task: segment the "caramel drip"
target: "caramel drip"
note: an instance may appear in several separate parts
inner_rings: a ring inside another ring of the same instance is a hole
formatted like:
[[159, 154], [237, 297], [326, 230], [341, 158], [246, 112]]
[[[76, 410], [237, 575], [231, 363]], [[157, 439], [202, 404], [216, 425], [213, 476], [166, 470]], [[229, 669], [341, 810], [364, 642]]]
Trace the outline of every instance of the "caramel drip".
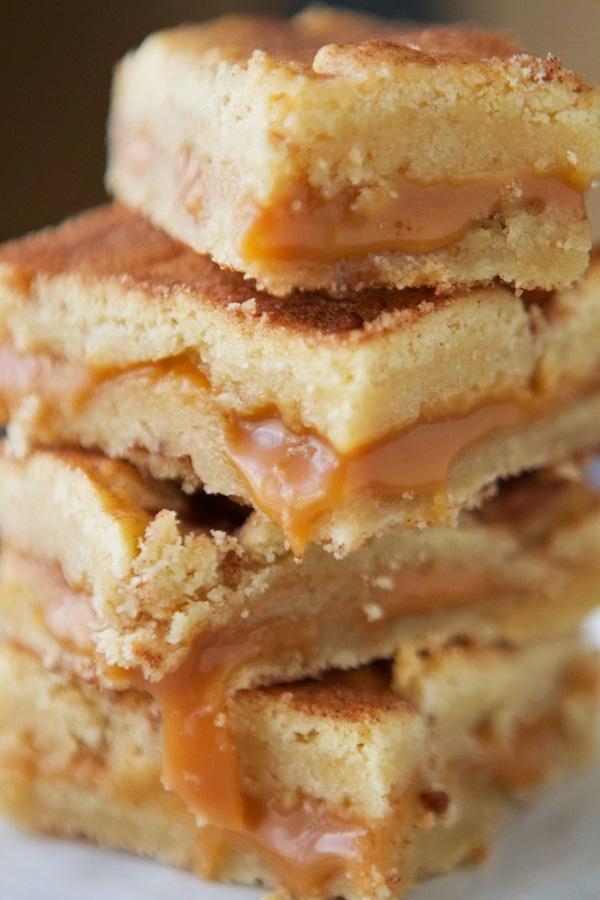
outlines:
[[232, 460], [245, 477], [251, 495], [257, 507], [280, 525], [294, 549], [300, 553], [308, 538], [312, 524], [319, 514], [335, 508], [343, 493], [344, 481], [344, 464], [333, 448], [318, 436], [309, 433], [295, 434], [278, 418], [272, 417], [263, 419], [232, 419], [227, 434], [227, 449]]
[[[565, 386], [552, 398], [525, 391], [518, 397], [483, 404], [469, 411], [434, 419], [423, 417], [399, 433], [392, 433], [342, 456], [326, 439], [307, 429], [298, 433], [286, 426], [277, 410], [247, 418], [231, 415], [225, 425], [225, 449], [231, 462], [245, 478], [252, 501], [281, 527], [295, 553], [301, 554], [307, 542], [312, 539], [316, 521], [340, 506], [355, 493], [368, 490], [377, 494], [401, 496], [430, 491], [443, 494], [453, 465], [473, 443], [498, 431], [513, 428], [536, 417], [571, 394], [573, 389]], [[29, 393], [39, 397], [44, 415], [36, 425], [43, 435], [39, 440], [56, 443], [61, 441], [60, 417], [76, 416], [97, 390], [107, 383], [132, 379], [149, 390], [172, 377], [176, 391], [188, 391], [191, 399], [200, 392], [211, 393], [210, 384], [192, 353], [124, 368], [97, 369], [43, 355], [21, 355], [9, 344], [0, 345], [0, 395], [12, 412]]]
[[153, 694], [160, 706], [163, 720], [165, 757], [165, 783], [185, 801], [187, 805], [210, 824], [243, 831], [248, 825], [249, 813], [241, 787], [238, 757], [227, 704], [237, 686], [242, 668], [254, 662], [279, 660], [292, 656], [308, 657], [310, 647], [317, 638], [315, 623], [311, 620], [296, 622], [290, 628], [290, 622], [272, 618], [263, 625], [251, 628], [239, 625], [229, 631], [198, 638], [179, 669], [156, 683], [148, 683], [144, 686]]
[[240, 667], [258, 653], [258, 642], [250, 640], [230, 644], [222, 643], [194, 648], [179, 669], [156, 684], [148, 686], [160, 705], [162, 717], [164, 740], [164, 780], [166, 785], [185, 801], [187, 806], [212, 824], [238, 829], [244, 828], [246, 813], [241, 787], [237, 752], [228, 717], [227, 705], [232, 677]]
[[[205, 825], [200, 827], [199, 837], [203, 874], [212, 877], [219, 872], [224, 856], [232, 846], [251, 852], [268, 861], [283, 885], [305, 896], [351, 865], [358, 870], [364, 865], [365, 840], [369, 833], [364, 823], [332, 812], [323, 804], [305, 797], [283, 807], [274, 802], [267, 803], [247, 794], [242, 784], [231, 711], [228, 703], [241, 667], [253, 661], [281, 658], [281, 652], [307, 655], [307, 650], [317, 638], [314, 621], [289, 622], [281, 620], [219, 640], [197, 643], [180, 669], [157, 684], [145, 684], [158, 701], [162, 715], [164, 738], [164, 781]], [[331, 680], [331, 688], [342, 686], [368, 694], [390, 693], [389, 679], [377, 670], [367, 667], [354, 673], [337, 673]]]
[[[180, 669], [157, 684], [144, 685], [159, 702], [163, 724], [164, 746], [163, 780], [168, 788], [175, 792], [203, 825], [199, 823], [199, 853], [201, 872], [206, 877], [216, 877], [232, 848], [251, 853], [269, 864], [282, 886], [301, 897], [323, 889], [333, 878], [351, 869], [357, 881], [376, 860], [371, 826], [352, 815], [344, 816], [328, 808], [325, 803], [301, 796], [284, 804], [278, 799], [268, 802], [247, 794], [242, 783], [229, 699], [234, 689], [235, 678], [243, 664], [262, 659], [274, 659], [282, 647], [302, 653], [302, 646], [314, 642], [316, 636], [314, 622], [271, 623], [246, 635], [231, 636], [230, 642], [197, 643]], [[353, 672], [328, 674], [327, 687], [358, 692], [362, 697], [390, 692], [389, 673], [367, 666]], [[406, 798], [405, 808], [419, 796], [420, 784], [414, 784], [414, 798]]]
[[[265, 802], [247, 794], [242, 783], [229, 700], [242, 667], [261, 660], [279, 661], [287, 653], [307, 655], [318, 639], [319, 622], [272, 620], [258, 628], [237, 626], [235, 630], [198, 641], [179, 670], [155, 684], [142, 684], [157, 700], [162, 714], [164, 750], [163, 781], [205, 825], [199, 827], [199, 845], [204, 875], [216, 875], [231, 848], [253, 853], [268, 863], [283, 886], [301, 897], [318, 891], [349, 869], [357, 881], [375, 860], [375, 847], [390, 842], [373, 840], [372, 825], [352, 816], [343, 816], [310, 797], [297, 797], [293, 803]], [[440, 566], [398, 571], [393, 588], [381, 592], [388, 615], [475, 599], [486, 591], [481, 575]], [[484, 771], [512, 788], [535, 782], [551, 753], [558, 722], [542, 720], [520, 730], [515, 745], [519, 757], [484, 726], [478, 731]], [[48, 629], [58, 637], [66, 637], [64, 625], [85, 599], [88, 614], [82, 627], [91, 630], [92, 605], [89, 599], [69, 589], [49, 566], [25, 558], [13, 571], [14, 578], [27, 581], [42, 605]], [[327, 675], [327, 688], [374, 694], [391, 691], [385, 670], [367, 666], [352, 672]], [[423, 802], [422, 785], [415, 782], [397, 814], [410, 820], [415, 802]], [[348, 609], [348, 618], [360, 617], [365, 632], [388, 627], [384, 620], [369, 624], [355, 607]], [[578, 675], [572, 679], [578, 689], [592, 690], [591, 680]], [[427, 803], [440, 802], [441, 797], [426, 796]], [[393, 818], [396, 830], [401, 827], [400, 818]], [[55, 582], [60, 590], [54, 596]]]
[[283, 811], [272, 804], [251, 801], [251, 824], [246, 830], [239, 832], [208, 826], [202, 829], [200, 834], [201, 854], [204, 860], [203, 875], [208, 878], [217, 875], [222, 857], [232, 847], [247, 851], [268, 862], [282, 885], [295, 896], [307, 896], [320, 889], [348, 867], [358, 870], [364, 865], [365, 841], [369, 833], [366, 823], [351, 818], [345, 819], [332, 813], [324, 804], [302, 798], [294, 808]]
[[311, 527], [320, 514], [333, 510], [350, 494], [368, 488], [399, 495], [409, 492], [420, 492], [446, 483], [451, 467], [458, 455], [474, 442], [498, 430], [515, 427], [526, 419], [528, 414], [522, 403], [500, 402], [484, 405], [463, 415], [419, 423], [396, 436], [386, 438], [343, 458], [323, 439], [309, 433], [298, 435], [289, 429], [279, 418], [239, 419], [231, 422], [228, 433], [228, 452], [245, 477], [255, 504], [282, 527], [296, 552], [301, 552], [310, 535]]
[[513, 170], [466, 180], [448, 180], [430, 184], [421, 184], [404, 177], [398, 178], [392, 189], [374, 188], [366, 190], [358, 197], [350, 193], [330, 199], [309, 188], [305, 188], [257, 212], [243, 240], [242, 255], [248, 260], [332, 262], [347, 256], [387, 252], [426, 253], [445, 248], [459, 241], [475, 223], [486, 221], [499, 209], [510, 211], [535, 206], [557, 205], [566, 215], [581, 218], [584, 214], [581, 189], [560, 175], [538, 176], [527, 170]]
[[334, 816], [324, 806], [305, 800], [292, 809], [283, 810], [246, 795], [242, 788], [237, 750], [227, 707], [232, 679], [237, 669], [260, 651], [260, 642], [251, 638], [245, 642], [216, 645], [194, 650], [180, 669], [150, 688], [161, 708], [164, 739], [164, 781], [206, 825], [199, 829], [200, 855], [204, 877], [211, 877], [218, 873], [223, 857], [231, 846], [242, 848], [268, 860], [282, 883], [292, 890], [304, 894], [322, 884], [345, 865], [361, 863], [359, 840], [366, 832], [364, 825]]
[[[164, 782], [205, 825], [199, 827], [201, 870], [205, 878], [217, 875], [227, 852], [233, 847], [253, 853], [270, 864], [283, 885], [306, 896], [350, 865], [359, 871], [364, 864], [365, 840], [369, 833], [365, 823], [338, 815], [319, 802], [299, 797], [293, 805], [280, 806], [275, 802], [264, 802], [245, 793], [241, 781], [238, 757], [228, 703], [234, 678], [240, 667], [253, 659], [266, 658], [269, 646], [300, 646], [309, 639], [314, 630], [309, 623], [295, 623], [287, 637], [282, 628], [271, 625], [230, 643], [198, 644], [178, 671], [155, 685], [146, 685], [157, 700], [161, 709], [164, 738]], [[337, 673], [332, 679], [332, 687], [347, 682], [352, 689], [374, 694], [389, 692], [389, 681], [379, 672], [368, 667], [353, 673]]]

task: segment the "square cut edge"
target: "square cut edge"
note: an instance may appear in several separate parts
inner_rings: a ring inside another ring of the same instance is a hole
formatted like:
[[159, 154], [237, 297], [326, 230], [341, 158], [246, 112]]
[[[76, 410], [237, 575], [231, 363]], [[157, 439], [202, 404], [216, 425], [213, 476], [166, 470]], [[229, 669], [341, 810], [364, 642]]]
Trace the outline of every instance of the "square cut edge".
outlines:
[[[522, 54], [508, 36], [460, 26], [412, 30], [366, 17], [309, 10], [289, 22], [236, 16], [156, 34], [125, 59], [116, 75], [109, 135], [110, 161], [106, 183], [118, 198], [200, 252], [210, 254], [219, 264], [241, 271], [275, 294], [285, 295], [294, 289], [321, 289], [338, 296], [371, 283], [390, 287], [433, 286], [442, 291], [497, 278], [526, 289], [567, 287], [585, 271], [590, 245], [589, 228], [578, 195], [600, 172], [600, 94], [552, 58], [544, 60]], [[435, 202], [439, 185], [447, 192], [438, 198], [441, 211], [456, 210], [438, 235], [415, 212]], [[403, 238], [397, 223], [408, 215], [415, 217]], [[386, 226], [390, 236], [383, 245], [376, 242]], [[472, 192], [479, 178], [492, 182]]]

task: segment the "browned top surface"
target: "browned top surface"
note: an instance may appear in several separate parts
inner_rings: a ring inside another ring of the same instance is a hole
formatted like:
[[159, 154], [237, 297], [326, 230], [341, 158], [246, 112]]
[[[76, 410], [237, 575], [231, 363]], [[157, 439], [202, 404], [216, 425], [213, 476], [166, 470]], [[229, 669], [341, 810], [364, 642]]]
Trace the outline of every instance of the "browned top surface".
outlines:
[[441, 26], [422, 28], [366, 15], [313, 6], [289, 21], [267, 16], [230, 15], [199, 25], [187, 25], [169, 32], [165, 35], [175, 48], [201, 55], [218, 47], [227, 56], [247, 57], [255, 50], [261, 50], [276, 59], [292, 63], [311, 64], [320, 47], [333, 44], [343, 45], [372, 42], [372, 56], [378, 60], [412, 58], [417, 51], [420, 61], [430, 62], [450, 57], [469, 61], [508, 57], [520, 51], [520, 47], [512, 35], [505, 32], [484, 30], [466, 25]]
[[[210, 64], [223, 58], [243, 63], [256, 51], [262, 51], [269, 57], [311, 75], [344, 75], [349, 62], [351, 69], [411, 62], [430, 67], [453, 63], [487, 64], [492, 60], [511, 60], [511, 65], [520, 65], [527, 80], [541, 86], [547, 82], [570, 82], [579, 91], [586, 83], [566, 70], [556, 58], [550, 56], [543, 60], [522, 54], [520, 45], [509, 32], [485, 30], [465, 24], [428, 27], [409, 26], [404, 23], [325, 7], [311, 7], [289, 21], [266, 16], [225, 16], [200, 25], [188, 25], [161, 33], [160, 38], [172, 52], [184, 54]], [[325, 55], [319, 51], [326, 47]]]
[[331, 672], [316, 680], [309, 680], [289, 685], [277, 686], [259, 689], [263, 696], [276, 697], [295, 711], [306, 715], [317, 716], [349, 722], [367, 721], [377, 721], [383, 714], [399, 711], [409, 714], [414, 713], [414, 706], [393, 692], [391, 685], [391, 673], [387, 663], [365, 667], [351, 672]]
[[407, 324], [426, 313], [435, 299], [436, 304], [453, 302], [450, 295], [439, 300], [431, 290], [367, 290], [343, 299], [335, 299], [320, 294], [299, 292], [284, 298], [277, 298], [258, 290], [255, 285], [240, 274], [221, 269], [207, 257], [201, 256], [166, 235], [141, 217], [117, 206], [106, 206], [82, 214], [54, 228], [50, 228], [0, 247], [0, 265], [9, 264], [15, 288], [26, 294], [36, 276], [55, 276], [71, 273], [91, 282], [109, 281], [113, 284], [115, 305], [119, 303], [119, 290], [134, 287], [145, 292], [149, 303], [167, 303], [173, 294], [183, 292], [193, 297], [201, 307], [227, 309], [233, 318], [259, 319], [291, 329], [328, 334], [337, 334], [363, 328], [387, 313], [402, 313], [400, 324]]

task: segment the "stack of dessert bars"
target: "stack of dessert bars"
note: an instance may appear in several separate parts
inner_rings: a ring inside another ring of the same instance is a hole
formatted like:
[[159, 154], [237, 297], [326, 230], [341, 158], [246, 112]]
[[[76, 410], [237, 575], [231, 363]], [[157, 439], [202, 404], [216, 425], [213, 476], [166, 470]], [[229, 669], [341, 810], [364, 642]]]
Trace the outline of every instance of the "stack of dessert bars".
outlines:
[[585, 479], [589, 456], [600, 444], [600, 257], [593, 256], [582, 194], [600, 170], [600, 94], [554, 59], [525, 56], [508, 36], [465, 27], [416, 29], [320, 8], [287, 22], [236, 16], [154, 35], [123, 61], [116, 75], [110, 128], [108, 186], [117, 201], [0, 249], [0, 391], [8, 434], [0, 460], [0, 598], [3, 621], [0, 692], [0, 802], [6, 814], [28, 827], [143, 853], [214, 879], [273, 886], [292, 898], [397, 898], [417, 880], [484, 856], [489, 837], [518, 800], [586, 760], [593, 751], [599, 662], [580, 637], [582, 622], [600, 598], [600, 498]]

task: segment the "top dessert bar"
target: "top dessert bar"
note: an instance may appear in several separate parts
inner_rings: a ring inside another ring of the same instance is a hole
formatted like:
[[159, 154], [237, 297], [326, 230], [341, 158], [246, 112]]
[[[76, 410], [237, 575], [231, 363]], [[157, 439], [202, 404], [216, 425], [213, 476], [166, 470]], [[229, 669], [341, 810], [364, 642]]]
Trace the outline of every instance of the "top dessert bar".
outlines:
[[459, 508], [476, 505], [496, 479], [555, 462], [600, 444], [600, 257], [577, 288], [548, 295], [518, 297], [506, 287], [495, 286], [454, 293], [437, 301], [431, 291], [366, 291], [343, 301], [302, 293], [279, 301], [164, 235], [140, 217], [118, 207], [105, 207], [0, 249], [0, 400], [6, 405], [12, 449], [21, 452], [28, 444], [81, 445], [143, 465], [160, 478], [175, 478], [259, 508], [281, 527], [296, 553], [313, 541], [341, 556], [391, 525], [414, 527], [455, 520]]
[[569, 285], [585, 271], [590, 242], [582, 195], [600, 171], [600, 93], [551, 57], [541, 59], [523, 54], [509, 35], [461, 26], [422, 29], [321, 8], [309, 9], [289, 22], [268, 18], [235, 16], [155, 34], [124, 60], [116, 75], [110, 128], [108, 186], [117, 198], [218, 264], [244, 272], [273, 295], [285, 295], [293, 289], [322, 289], [334, 295], [372, 285], [436, 287], [438, 291], [497, 278], [523, 289], [551, 289]]

